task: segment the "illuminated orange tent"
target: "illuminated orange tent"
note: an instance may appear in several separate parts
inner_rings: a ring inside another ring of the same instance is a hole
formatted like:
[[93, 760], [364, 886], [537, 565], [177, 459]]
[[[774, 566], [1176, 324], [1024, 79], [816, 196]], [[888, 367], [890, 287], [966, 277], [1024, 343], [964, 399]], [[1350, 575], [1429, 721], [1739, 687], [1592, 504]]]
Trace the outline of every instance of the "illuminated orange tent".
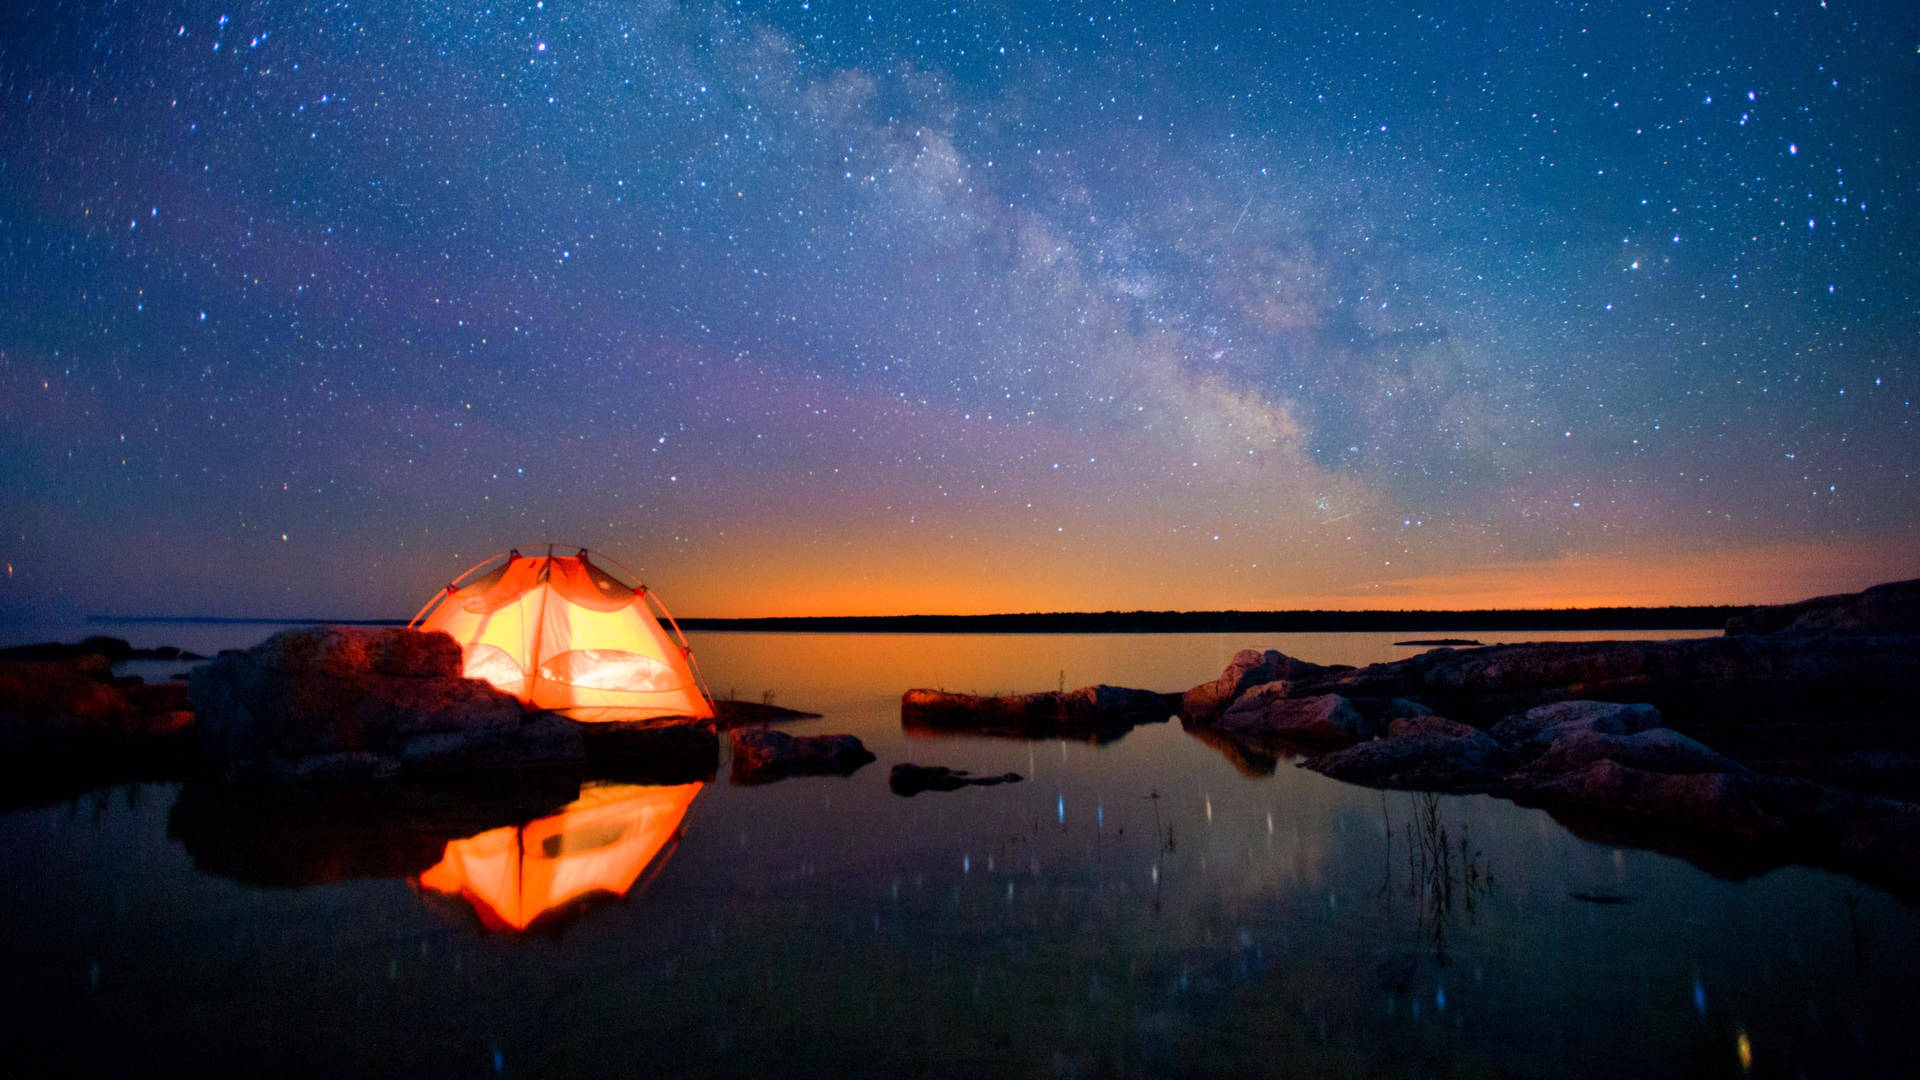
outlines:
[[697, 678], [685, 638], [644, 584], [629, 586], [592, 561], [584, 548], [558, 556], [549, 545], [545, 555], [527, 556], [516, 550], [488, 559], [457, 579], [423, 608], [410, 625], [449, 633], [463, 647], [465, 676], [485, 680], [539, 709], [591, 709], [579, 719], [642, 719], [671, 715], [710, 717], [715, 713]]
[[442, 860], [418, 878], [420, 887], [465, 898], [490, 928], [522, 930], [544, 913], [597, 891], [623, 897], [667, 844], [678, 837], [683, 818], [702, 783], [664, 787], [616, 784], [591, 787], [557, 814], [516, 827], [499, 828], [448, 843]]

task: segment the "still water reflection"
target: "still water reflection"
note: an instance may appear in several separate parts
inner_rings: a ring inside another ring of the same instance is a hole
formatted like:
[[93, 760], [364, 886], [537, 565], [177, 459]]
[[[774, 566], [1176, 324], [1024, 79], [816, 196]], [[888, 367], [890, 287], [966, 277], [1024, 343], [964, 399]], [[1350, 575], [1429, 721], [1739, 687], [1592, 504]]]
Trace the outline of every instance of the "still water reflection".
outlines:
[[[1175, 690], [1212, 676], [1243, 644], [1347, 663], [1400, 655], [1387, 635], [974, 638], [708, 634], [694, 640], [717, 690], [826, 712], [794, 733], [854, 732], [881, 760], [849, 778], [522, 793], [493, 808], [411, 795], [409, 828], [393, 829], [391, 808], [246, 806], [170, 785], [124, 787], [0, 816], [8, 918], [0, 922], [9, 1070], [73, 1072], [167, 1060], [190, 1070], [609, 1076], [639, 1073], [1135, 1076], [1326, 1072], [1360, 1075], [1862, 1075], [1904, 1071], [1920, 960], [1920, 914], [1886, 894], [1825, 871], [1788, 867], [1753, 877], [1573, 834], [1544, 814], [1488, 798], [1384, 793], [1337, 783], [1285, 763], [1251, 771], [1171, 724], [1147, 725], [1110, 744], [914, 736], [899, 726], [898, 694], [915, 684], [985, 692], [1103, 681]], [[887, 790], [886, 769], [901, 760], [1027, 777], [1023, 783], [900, 799]]]
[[558, 813], [522, 824], [497, 828], [448, 842], [443, 858], [415, 879], [422, 888], [468, 901], [486, 926], [523, 931], [536, 920], [597, 894], [622, 898], [657, 858], [664, 862], [663, 848], [678, 838], [681, 821], [703, 784], [670, 785], [594, 784]]

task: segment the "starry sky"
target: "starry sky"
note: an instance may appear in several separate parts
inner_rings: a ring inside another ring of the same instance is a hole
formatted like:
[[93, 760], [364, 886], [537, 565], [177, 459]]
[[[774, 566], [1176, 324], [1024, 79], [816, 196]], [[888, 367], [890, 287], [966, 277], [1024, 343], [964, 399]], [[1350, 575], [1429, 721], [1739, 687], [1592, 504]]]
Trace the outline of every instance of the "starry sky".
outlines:
[[1920, 10], [1910, 3], [878, 3], [679, 4], [658, 0], [21, 1], [0, 17], [0, 621], [79, 613], [406, 616], [451, 576], [499, 549], [551, 540], [602, 550], [645, 576], [679, 613], [709, 616], [1160, 608], [1435, 607], [1786, 600], [1920, 574], [1920, 221]]

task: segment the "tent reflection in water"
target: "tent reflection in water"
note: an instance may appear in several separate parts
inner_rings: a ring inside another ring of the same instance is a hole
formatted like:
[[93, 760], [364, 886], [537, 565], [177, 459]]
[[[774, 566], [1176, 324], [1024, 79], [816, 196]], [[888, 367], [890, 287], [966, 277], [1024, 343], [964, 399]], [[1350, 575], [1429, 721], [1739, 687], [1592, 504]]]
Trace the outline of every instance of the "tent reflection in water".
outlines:
[[608, 784], [586, 788], [579, 799], [556, 814], [520, 826], [499, 828], [448, 843], [443, 859], [418, 877], [420, 887], [466, 899], [488, 927], [523, 931], [543, 914], [596, 892], [624, 897], [665, 846], [678, 838], [682, 821], [702, 783], [671, 786]]
[[545, 555], [526, 556], [515, 550], [488, 560], [456, 580], [426, 605], [410, 624], [420, 629], [445, 631], [463, 646], [466, 677], [485, 680], [539, 709], [579, 709], [576, 719], [646, 719], [663, 716], [713, 717], [714, 711], [695, 674], [688, 645], [662, 606], [656, 616], [658, 601], [643, 584], [629, 586], [594, 562], [584, 548], [558, 557], [550, 544]]

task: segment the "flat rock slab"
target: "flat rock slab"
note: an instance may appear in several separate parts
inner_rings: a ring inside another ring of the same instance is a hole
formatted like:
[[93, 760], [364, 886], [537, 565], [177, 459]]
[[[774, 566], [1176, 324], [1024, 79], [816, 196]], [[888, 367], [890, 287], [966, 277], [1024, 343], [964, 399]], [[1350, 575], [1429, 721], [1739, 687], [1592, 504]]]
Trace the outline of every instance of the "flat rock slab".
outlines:
[[903, 694], [901, 707], [902, 727], [917, 734], [974, 734], [1028, 739], [1079, 738], [1108, 743], [1141, 724], [1165, 722], [1179, 709], [1180, 695], [1117, 686], [1093, 685], [1072, 690], [1003, 695], [972, 695], [928, 689], [910, 689]]
[[854, 735], [842, 734], [797, 737], [769, 729], [736, 728], [730, 732], [732, 753], [731, 782], [738, 785], [763, 784], [794, 776], [813, 775], [848, 776], [876, 759]]
[[788, 708], [767, 703], [721, 699], [713, 702], [716, 715], [713, 721], [719, 730], [729, 730], [738, 727], [754, 726], [819, 718], [823, 714]]
[[966, 771], [937, 766], [923, 766], [911, 763], [902, 763], [894, 766], [889, 774], [889, 785], [894, 794], [906, 797], [912, 797], [924, 791], [952, 791], [971, 786], [992, 786], [1008, 783], [1020, 782], [1024, 778], [1019, 774], [1010, 772], [998, 775], [974, 777]]

